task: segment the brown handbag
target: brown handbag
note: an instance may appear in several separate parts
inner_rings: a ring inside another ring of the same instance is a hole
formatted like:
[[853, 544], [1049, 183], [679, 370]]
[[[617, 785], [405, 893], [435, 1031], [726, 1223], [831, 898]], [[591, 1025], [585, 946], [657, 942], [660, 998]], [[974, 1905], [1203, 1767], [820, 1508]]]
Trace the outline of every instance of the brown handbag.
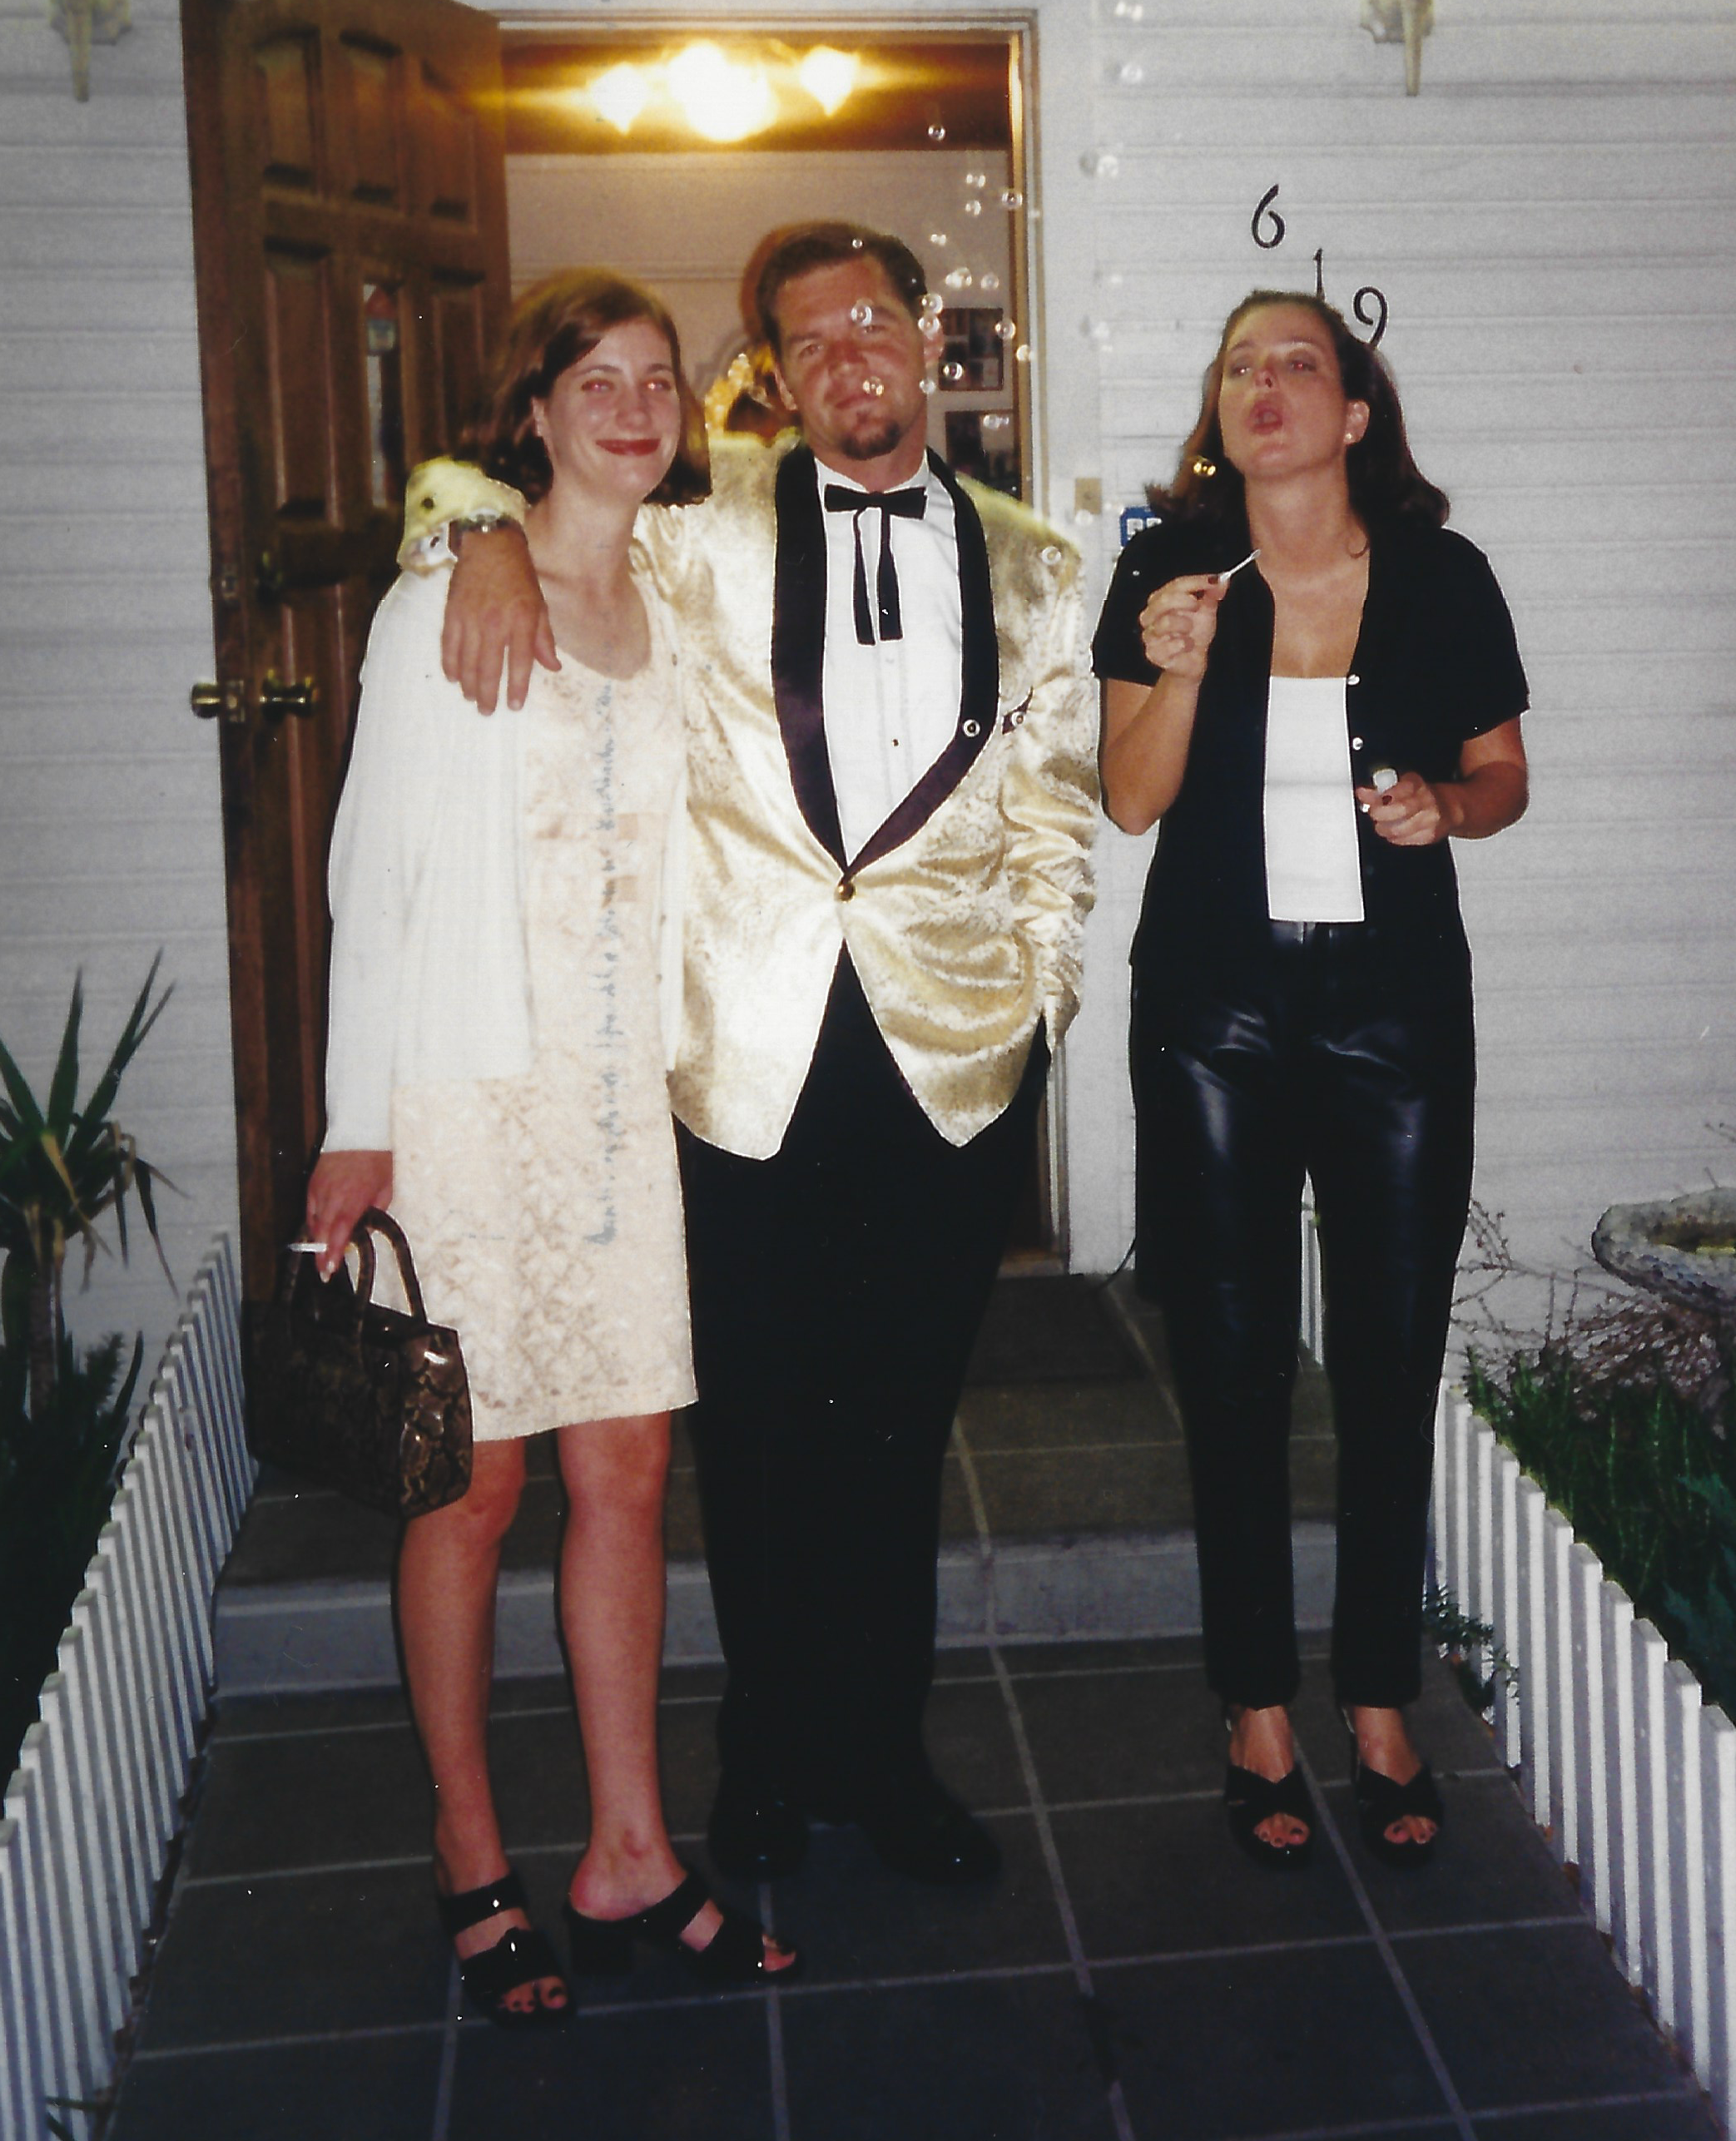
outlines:
[[[345, 1266], [321, 1281], [313, 1255], [299, 1247], [285, 1250], [276, 1296], [260, 1320], [253, 1354], [248, 1439], [255, 1455], [338, 1490], [371, 1508], [410, 1518], [460, 1499], [470, 1483], [473, 1449], [469, 1380], [456, 1331], [429, 1323], [407, 1239], [384, 1211], [370, 1207], [354, 1232], [360, 1271], [353, 1286]], [[374, 1232], [393, 1244], [409, 1310], [408, 1315], [374, 1301]]]

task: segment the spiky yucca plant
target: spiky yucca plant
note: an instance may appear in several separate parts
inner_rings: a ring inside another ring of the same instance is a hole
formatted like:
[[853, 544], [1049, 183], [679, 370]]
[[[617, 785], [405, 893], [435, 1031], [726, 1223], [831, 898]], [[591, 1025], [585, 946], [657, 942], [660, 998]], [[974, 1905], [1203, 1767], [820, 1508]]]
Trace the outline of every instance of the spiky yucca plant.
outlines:
[[77, 978], [46, 1103], [38, 1101], [7, 1048], [0, 1046], [0, 1338], [8, 1353], [27, 1362], [28, 1408], [32, 1419], [43, 1420], [52, 1406], [64, 1338], [62, 1279], [67, 1249], [76, 1238], [82, 1242], [86, 1278], [99, 1248], [107, 1248], [95, 1226], [103, 1213], [112, 1211], [123, 1261], [127, 1254], [127, 1202], [134, 1195], [166, 1275], [154, 1194], [166, 1177], [138, 1154], [133, 1141], [110, 1116], [122, 1078], [173, 990], [166, 989], [151, 1001], [161, 953], [154, 960], [110, 1058], [82, 1105], [77, 1099], [82, 976]]

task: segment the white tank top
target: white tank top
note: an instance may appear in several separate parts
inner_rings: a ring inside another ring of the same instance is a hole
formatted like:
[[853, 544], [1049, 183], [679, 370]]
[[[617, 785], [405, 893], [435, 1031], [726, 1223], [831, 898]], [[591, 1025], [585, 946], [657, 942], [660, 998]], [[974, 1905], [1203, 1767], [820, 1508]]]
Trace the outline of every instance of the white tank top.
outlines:
[[1364, 919], [1347, 725], [1345, 677], [1307, 678], [1273, 676], [1269, 681], [1264, 790], [1264, 830], [1268, 915], [1273, 920], [1342, 922]]

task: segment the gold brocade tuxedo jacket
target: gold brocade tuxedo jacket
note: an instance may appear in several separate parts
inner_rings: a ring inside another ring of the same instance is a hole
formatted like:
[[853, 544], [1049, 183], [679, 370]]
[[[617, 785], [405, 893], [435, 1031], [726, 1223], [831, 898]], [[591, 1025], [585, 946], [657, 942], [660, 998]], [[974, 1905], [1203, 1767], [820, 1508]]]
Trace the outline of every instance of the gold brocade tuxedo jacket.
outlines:
[[[1076, 1009], [1097, 807], [1095, 693], [1084, 662], [1078, 553], [1017, 503], [933, 466], [955, 499], [961, 588], [963, 691], [950, 743], [857, 855], [843, 852], [821, 706], [826, 549], [813, 457], [790, 434], [769, 449], [752, 441], [713, 441], [713, 497], [698, 507], [646, 510], [639, 526], [654, 581], [673, 609], [689, 745], [682, 1033], [670, 1088], [676, 1113], [698, 1137], [745, 1157], [767, 1157], [779, 1148], [807, 1073], [841, 950], [847, 953], [888, 1048], [926, 1116], [949, 1142], [961, 1146], [994, 1120], [1014, 1097], [1039, 1023], [1057, 1043]], [[486, 479], [450, 464], [418, 472], [409, 535], [474, 508]]]

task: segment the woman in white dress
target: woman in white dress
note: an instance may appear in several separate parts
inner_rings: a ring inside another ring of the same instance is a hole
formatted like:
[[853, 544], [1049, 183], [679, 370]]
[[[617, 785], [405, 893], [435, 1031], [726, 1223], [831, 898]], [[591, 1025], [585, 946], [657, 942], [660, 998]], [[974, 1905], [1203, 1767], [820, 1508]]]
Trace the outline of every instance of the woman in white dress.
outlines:
[[520, 300], [477, 446], [486, 467], [532, 501], [526, 531], [562, 659], [558, 672], [538, 669], [525, 706], [483, 719], [443, 674], [439, 653], [450, 555], [440, 543], [388, 592], [370, 634], [355, 741], [333, 835], [330, 885], [334, 919], [325, 1144], [309, 1186], [306, 1222], [329, 1275], [366, 1207], [391, 1203], [413, 1242], [429, 1316], [459, 1330], [470, 1376], [476, 1445], [472, 1485], [461, 1500], [404, 1526], [397, 1593], [408, 1693], [435, 1787], [435, 1880], [469, 1999], [503, 2026], [543, 2026], [564, 2019], [568, 1990], [504, 1857], [485, 1741], [500, 1547], [519, 1504], [528, 1435], [553, 1431], [568, 1505], [559, 1566], [560, 1612], [588, 1767], [592, 1826], [564, 1906], [576, 1970], [626, 1968], [636, 1938], [677, 1950], [706, 1977], [740, 1980], [791, 1968], [796, 1955], [712, 1901], [675, 1858], [662, 1814], [654, 1728], [665, 1589], [661, 1530], [672, 1409], [693, 1397], [679, 1188], [667, 1102], [659, 970], [679, 977], [667, 885], [680, 836], [683, 740], [667, 623], [630, 561], [634, 519], [642, 503], [687, 503], [709, 488], [702, 414], [682, 376], [674, 325], [653, 293], [603, 270], [558, 276]]

